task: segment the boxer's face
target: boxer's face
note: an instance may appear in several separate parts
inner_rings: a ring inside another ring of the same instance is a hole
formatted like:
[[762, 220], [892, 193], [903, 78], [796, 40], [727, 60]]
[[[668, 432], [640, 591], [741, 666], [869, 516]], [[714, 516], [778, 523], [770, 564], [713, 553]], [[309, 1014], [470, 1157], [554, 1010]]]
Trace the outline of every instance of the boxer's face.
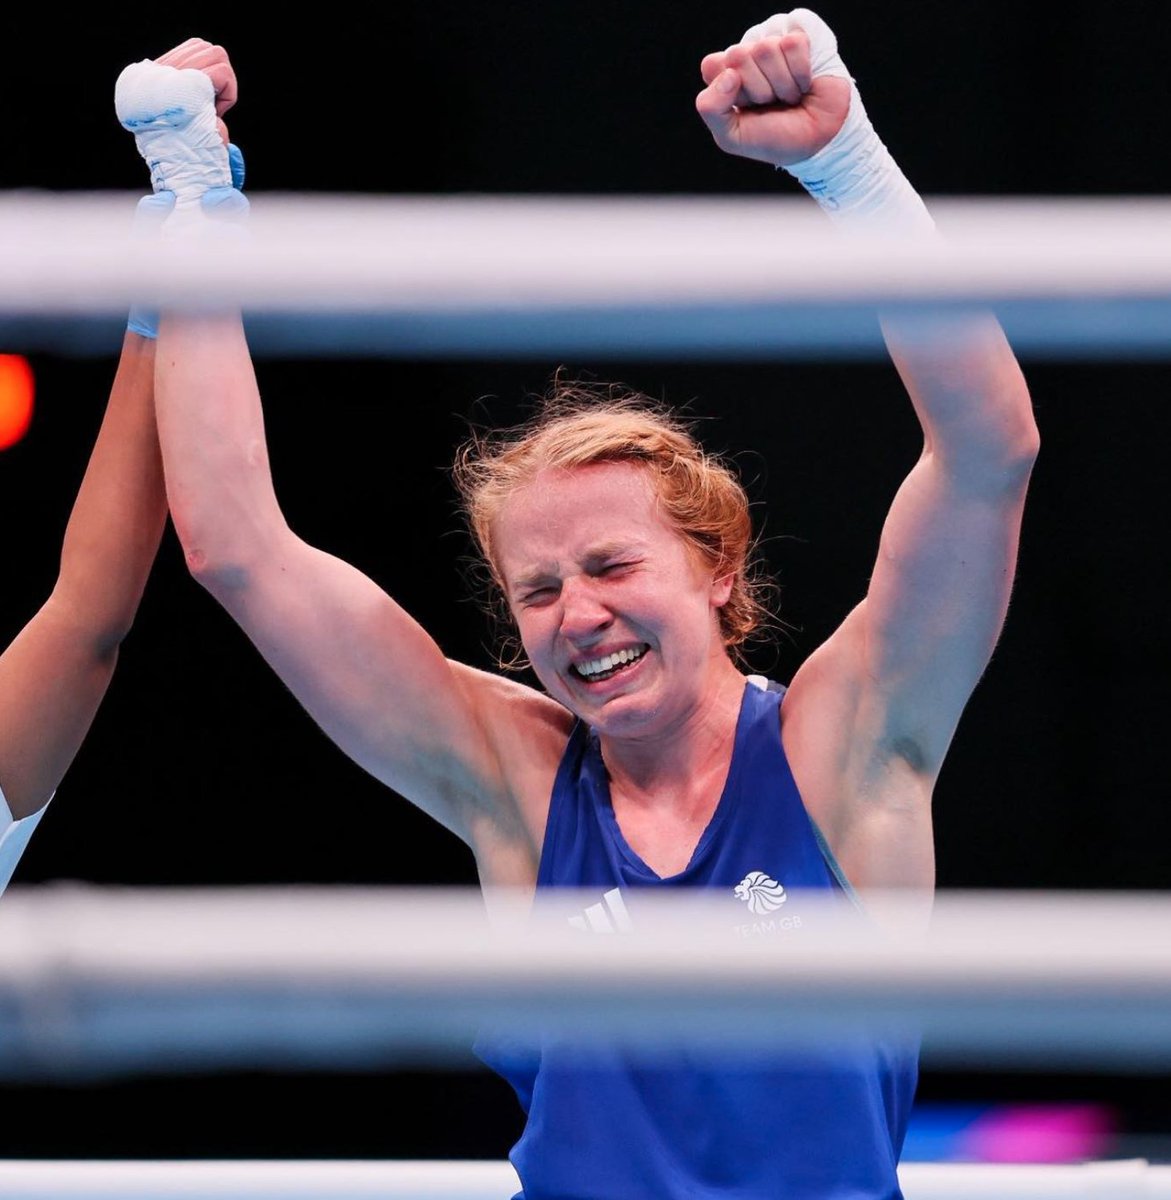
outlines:
[[498, 566], [528, 659], [548, 693], [598, 730], [613, 736], [646, 736], [667, 725], [702, 694], [714, 663], [727, 661], [717, 616], [731, 589], [731, 577], [715, 581], [689, 544], [664, 518], [648, 472], [634, 463], [613, 462], [542, 472], [505, 502], [493, 527]]

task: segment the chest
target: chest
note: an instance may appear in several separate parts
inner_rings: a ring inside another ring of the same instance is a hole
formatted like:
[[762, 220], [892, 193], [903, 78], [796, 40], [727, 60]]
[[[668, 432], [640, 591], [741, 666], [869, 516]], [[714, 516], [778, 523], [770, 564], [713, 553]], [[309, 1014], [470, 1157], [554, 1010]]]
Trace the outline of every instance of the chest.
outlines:
[[616, 830], [621, 839], [648, 868], [661, 878], [678, 875], [688, 867], [705, 832], [708, 828], [719, 804], [720, 792], [718, 787], [713, 793], [692, 797], [687, 804], [646, 805], [625, 799], [620, 793], [612, 794], [611, 801]]
[[581, 729], [561, 765], [553, 793], [538, 875], [538, 887], [644, 887], [663, 883], [674, 886], [735, 888], [750, 875], [758, 873], [794, 886], [824, 886], [826, 867], [785, 757], [775, 698], [747, 694], [749, 724], [742, 718], [731, 760], [707, 780], [685, 778], [676, 794], [628, 793], [606, 768], [598, 740]]
[[804, 901], [796, 894], [835, 888], [830, 868], [790, 776], [776, 771], [766, 774], [736, 773], [719, 797], [709, 797], [707, 805], [667, 816], [644, 809], [585, 781], [554, 808], [539, 872], [538, 888], [566, 888], [567, 919], [574, 928], [603, 933], [621, 931], [640, 921], [641, 896], [677, 889], [710, 889], [713, 894], [711, 913], [739, 937], [778, 937], [804, 925]]

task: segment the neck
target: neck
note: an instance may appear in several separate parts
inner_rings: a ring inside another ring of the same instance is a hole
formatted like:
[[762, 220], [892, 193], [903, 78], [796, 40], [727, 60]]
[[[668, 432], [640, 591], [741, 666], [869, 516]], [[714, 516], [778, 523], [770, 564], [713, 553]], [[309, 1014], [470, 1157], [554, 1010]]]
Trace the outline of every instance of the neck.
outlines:
[[660, 806], [675, 808], [711, 794], [714, 775], [722, 786], [730, 762], [745, 679], [725, 655], [704, 689], [671, 726], [650, 737], [626, 739], [602, 736], [601, 749], [613, 792], [621, 793], [627, 802], [647, 807]]

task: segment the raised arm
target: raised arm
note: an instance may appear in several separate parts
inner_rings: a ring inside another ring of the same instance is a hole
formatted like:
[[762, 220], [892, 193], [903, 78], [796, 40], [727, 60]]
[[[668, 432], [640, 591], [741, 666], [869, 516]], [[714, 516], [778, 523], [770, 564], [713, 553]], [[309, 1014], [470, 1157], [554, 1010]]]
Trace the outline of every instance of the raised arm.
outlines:
[[[921, 319], [887, 318], [883, 325], [888, 346], [923, 427], [924, 449], [889, 510], [867, 596], [796, 675], [784, 707], [784, 742], [807, 805], [853, 882], [859, 886], [930, 885], [934, 873], [930, 805], [933, 786], [967, 700], [991, 656], [1007, 611], [1027, 483], [1039, 443], [1027, 389], [1013, 354], [993, 317], [981, 314]], [[723, 149], [781, 165], [804, 184], [845, 233], [890, 234], [914, 238], [935, 236], [925, 208], [874, 133], [829, 29], [808, 9], [775, 17], [747, 32], [744, 42], [706, 58], [701, 69], [707, 84], [696, 105]]]
[[[134, 619], [159, 544], [166, 517], [166, 505], [156, 426], [153, 389], [157, 332], [154, 315], [137, 308], [132, 311], [105, 416], [66, 530], [57, 583], [47, 601], [0, 658], [0, 787], [10, 814], [18, 821], [38, 811], [50, 797], [79, 748], [112, 677], [121, 644]], [[137, 220], [141, 234], [154, 236], [171, 200], [161, 195], [139, 205]], [[0, 888], [14, 863], [13, 840], [9, 839], [0, 860]]]
[[305, 542], [290, 529], [278, 505], [269, 470], [259, 395], [239, 317], [196, 320], [177, 316], [163, 318], [157, 378], [158, 412], [173, 516], [192, 574], [228, 611], [325, 733], [371, 774], [416, 803], [477, 848], [514, 804], [491, 739], [500, 733], [492, 719], [509, 698], [523, 709], [539, 696], [449, 661], [426, 631], [362, 572]]
[[112, 677], [121, 643], [131, 627], [158, 546], [166, 513], [153, 403], [154, 344], [149, 339], [127, 332], [105, 416], [65, 532], [58, 580], [46, 602], [0, 657], [0, 786], [13, 816], [20, 819], [43, 807], [79, 749]]
[[[367, 577], [350, 565], [305, 543], [290, 528], [277, 502], [268, 461], [260, 396], [239, 314], [195, 318], [175, 313], [162, 321], [156, 379], [158, 417], [172, 513], [191, 571], [228, 611], [325, 733], [366, 770], [430, 813], [474, 846], [485, 878], [500, 882], [528, 882], [535, 871], [537, 829], [543, 826], [543, 813], [525, 811], [517, 796], [539, 794], [523, 782], [545, 730], [557, 725], [552, 702], [527, 689], [448, 661], [426, 631]], [[191, 194], [204, 223], [188, 221], [182, 236], [238, 236], [240, 229], [210, 216], [214, 210], [244, 220], [242, 197], [223, 194], [223, 166], [215, 163], [210, 177], [196, 181]], [[163, 75], [152, 93], [161, 113], [169, 106], [165, 89], [175, 83]]]

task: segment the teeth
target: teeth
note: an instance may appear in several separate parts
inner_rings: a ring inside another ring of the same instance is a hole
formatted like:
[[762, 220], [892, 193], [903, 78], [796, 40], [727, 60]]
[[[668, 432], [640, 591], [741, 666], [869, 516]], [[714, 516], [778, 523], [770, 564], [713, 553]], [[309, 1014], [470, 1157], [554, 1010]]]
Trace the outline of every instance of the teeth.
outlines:
[[580, 664], [576, 668], [578, 673], [587, 678], [613, 670], [617, 666], [622, 665], [640, 658], [644, 652], [644, 648], [622, 650], [603, 657]]

